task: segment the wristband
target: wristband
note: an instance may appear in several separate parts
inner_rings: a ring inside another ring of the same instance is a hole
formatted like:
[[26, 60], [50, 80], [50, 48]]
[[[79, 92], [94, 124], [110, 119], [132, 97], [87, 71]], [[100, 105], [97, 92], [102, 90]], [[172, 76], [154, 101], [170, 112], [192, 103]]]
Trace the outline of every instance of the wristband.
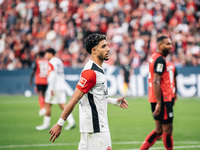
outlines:
[[57, 123], [58, 125], [63, 126], [65, 122], [65, 120], [61, 118], [60, 117]]
[[114, 104], [112, 105], [120, 106], [121, 105], [121, 101], [119, 101], [119, 103], [117, 98], [110, 98], [110, 96], [107, 100], [109, 104]]

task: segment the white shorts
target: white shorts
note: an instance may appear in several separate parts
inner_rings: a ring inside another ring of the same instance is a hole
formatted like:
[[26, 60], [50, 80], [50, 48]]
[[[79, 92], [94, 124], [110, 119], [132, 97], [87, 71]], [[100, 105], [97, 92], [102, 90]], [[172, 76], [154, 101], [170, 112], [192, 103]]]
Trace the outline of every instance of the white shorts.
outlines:
[[113, 149], [111, 147], [111, 141], [110, 132], [101, 132], [97, 133], [81, 133], [81, 139], [80, 141], [78, 150], [109, 150]]
[[47, 90], [45, 96], [45, 101], [46, 103], [55, 104], [61, 104], [66, 103], [66, 94], [64, 90], [62, 90], [54, 91], [54, 96], [51, 95], [51, 91]]

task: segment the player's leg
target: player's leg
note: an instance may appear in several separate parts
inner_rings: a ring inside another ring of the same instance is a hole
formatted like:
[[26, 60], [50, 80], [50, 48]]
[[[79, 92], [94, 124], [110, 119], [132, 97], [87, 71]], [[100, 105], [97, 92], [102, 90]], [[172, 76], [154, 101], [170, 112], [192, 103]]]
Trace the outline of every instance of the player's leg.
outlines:
[[36, 126], [36, 129], [39, 130], [44, 130], [49, 128], [50, 126], [51, 116], [50, 118], [51, 113], [51, 109], [52, 101], [54, 101], [53, 97], [52, 97], [50, 89], [49, 91], [48, 89], [45, 95], [45, 103], [46, 113], [43, 120], [43, 124], [40, 126]]
[[45, 105], [44, 92], [44, 88], [46, 88], [42, 85], [37, 85], [38, 96], [38, 100], [40, 108], [39, 112], [39, 116], [44, 116], [46, 112]]
[[164, 113], [165, 119], [163, 121], [163, 126], [162, 124], [163, 132], [163, 142], [166, 150], [172, 150], [173, 148], [173, 139], [172, 135], [173, 129], [173, 104], [170, 102], [166, 102], [165, 104]]
[[140, 150], [146, 150], [150, 148], [162, 134], [162, 123], [160, 121], [156, 120], [155, 121], [155, 130], [151, 131], [147, 137], [146, 136], [145, 140], [140, 148]]
[[38, 97], [40, 108], [40, 109], [45, 108], [45, 102], [44, 98], [43, 93], [42, 91], [38, 91]]
[[47, 103], [45, 104], [46, 108], [46, 113], [43, 119], [43, 124], [40, 126], [36, 126], [36, 129], [39, 130], [45, 130], [49, 128], [50, 126], [51, 116], [50, 118], [51, 112], [51, 105], [53, 104]]
[[173, 136], [172, 135], [173, 127], [172, 123], [168, 124], [163, 124], [163, 142], [166, 150], [172, 150], [173, 148]]
[[[59, 94], [59, 104], [61, 109], [63, 110], [65, 108], [66, 102], [66, 95], [65, 91], [60, 91]], [[73, 116], [72, 113], [67, 117], [68, 125], [63, 129], [68, 130], [69, 130], [75, 127], [75, 121]]]
[[[160, 121], [161, 115], [155, 117], [154, 115], [155, 125], [155, 129], [148, 134], [140, 148], [140, 150], [146, 150], [150, 148], [162, 134], [162, 122]], [[151, 109], [153, 113], [155, 111], [156, 103], [151, 103]]]

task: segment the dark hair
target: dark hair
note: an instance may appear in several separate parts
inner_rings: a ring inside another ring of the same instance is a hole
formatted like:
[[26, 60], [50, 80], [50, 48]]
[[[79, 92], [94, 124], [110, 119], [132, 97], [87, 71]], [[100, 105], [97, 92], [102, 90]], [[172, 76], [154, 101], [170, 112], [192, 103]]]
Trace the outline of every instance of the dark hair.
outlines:
[[99, 44], [100, 41], [105, 40], [107, 39], [105, 35], [101, 34], [94, 33], [94, 34], [89, 35], [86, 39], [85, 44], [86, 50], [90, 55], [91, 53], [92, 48]]
[[54, 56], [56, 52], [53, 48], [49, 48], [48, 50], [47, 48], [45, 52], [52, 53]]
[[161, 37], [160, 35], [157, 39], [157, 43], [164, 40], [165, 39], [170, 37], [163, 35]]
[[38, 53], [38, 55], [40, 58], [44, 57], [45, 52], [42, 51]]

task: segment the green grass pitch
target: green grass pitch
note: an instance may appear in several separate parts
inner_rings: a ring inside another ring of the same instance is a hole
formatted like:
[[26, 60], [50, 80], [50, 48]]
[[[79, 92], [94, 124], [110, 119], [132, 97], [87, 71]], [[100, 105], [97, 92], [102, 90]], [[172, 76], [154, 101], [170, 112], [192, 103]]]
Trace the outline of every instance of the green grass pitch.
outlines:
[[[76, 122], [76, 126], [73, 130], [67, 131], [63, 130], [59, 138], [52, 144], [49, 140], [48, 130], [42, 131], [38, 131], [34, 128], [42, 123], [43, 118], [38, 116], [39, 105], [38, 104], [37, 96], [33, 96], [29, 98], [13, 95], [15, 96], [0, 96], [0, 150], [8, 150], [12, 149], [17, 150], [78, 150], [78, 143], [80, 139], [78, 116], [78, 104], [75, 108], [73, 112]], [[108, 107], [108, 116], [113, 150], [137, 150], [140, 146], [148, 133], [154, 129], [154, 124], [150, 109], [150, 105], [146, 96], [142, 98], [126, 98], [129, 104], [129, 108], [126, 110], [110, 105]], [[173, 134], [174, 142], [174, 149], [193, 150], [200, 150], [200, 98], [179, 98], [174, 108], [174, 130]], [[61, 111], [58, 105], [53, 105], [52, 110], [52, 116], [51, 127], [55, 124], [61, 115]], [[162, 140], [157, 142], [151, 149], [159, 149], [164, 150]]]

